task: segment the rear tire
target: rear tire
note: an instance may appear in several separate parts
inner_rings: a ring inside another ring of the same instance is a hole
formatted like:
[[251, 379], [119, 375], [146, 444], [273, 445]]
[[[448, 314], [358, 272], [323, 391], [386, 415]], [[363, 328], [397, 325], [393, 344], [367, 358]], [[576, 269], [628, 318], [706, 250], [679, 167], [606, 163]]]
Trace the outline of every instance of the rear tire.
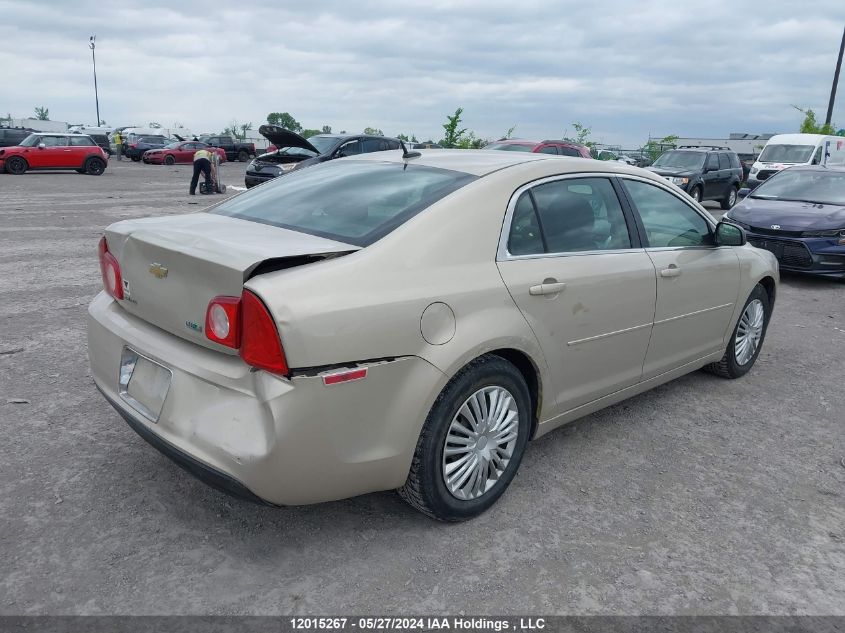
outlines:
[[106, 167], [106, 162], [99, 158], [94, 157], [87, 159], [84, 169], [86, 174], [97, 176], [102, 175]]
[[731, 186], [725, 197], [720, 201], [720, 205], [722, 210], [729, 210], [736, 204], [738, 196], [738, 187]]
[[139, 162], [141, 159], [141, 157], [136, 155], [132, 155], [131, 160], [134, 162]]
[[398, 491], [399, 495], [414, 508], [435, 519], [451, 522], [463, 521], [479, 515], [492, 506], [505, 491], [515, 475], [529, 439], [532, 413], [528, 388], [522, 375], [514, 365], [496, 355], [485, 355], [471, 362], [453, 377], [437, 398], [428, 416], [417, 444], [407, 481]]
[[167, 155], [164, 159], [163, 163], [166, 165], [171, 166], [175, 164], [175, 157], [171, 155]]
[[245, 150], [240, 150], [238, 153], [237, 157], [239, 162], [246, 162], [249, 158], [249, 153]]
[[[762, 347], [770, 318], [771, 307], [768, 295], [763, 285], [757, 284], [746, 301], [724, 354], [720, 361], [704, 366], [705, 370], [725, 378], [736, 379], [747, 373], [754, 365]], [[746, 340], [746, 345], [753, 345], [753, 350], [742, 346], [742, 340]], [[761, 319], [758, 325], [757, 318]], [[758, 310], [763, 310], [761, 315]]]
[[17, 156], [13, 156], [6, 160], [5, 165], [5, 169], [9, 174], [18, 175], [24, 174], [27, 170], [29, 166], [26, 160]]

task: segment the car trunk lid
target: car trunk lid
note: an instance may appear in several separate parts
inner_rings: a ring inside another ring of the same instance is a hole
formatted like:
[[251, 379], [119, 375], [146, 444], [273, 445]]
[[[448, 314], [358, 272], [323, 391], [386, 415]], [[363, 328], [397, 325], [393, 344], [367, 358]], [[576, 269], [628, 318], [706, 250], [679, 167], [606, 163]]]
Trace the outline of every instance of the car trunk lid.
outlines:
[[229, 217], [200, 212], [195, 214], [124, 221], [113, 225], [106, 232], [108, 247], [120, 264], [125, 296], [119, 303], [130, 313], [171, 333], [210, 348], [236, 353], [207, 339], [204, 332], [206, 310], [210, 300], [218, 295], [241, 296], [244, 281], [254, 274], [300, 265], [357, 251], [360, 247], [286, 229]]

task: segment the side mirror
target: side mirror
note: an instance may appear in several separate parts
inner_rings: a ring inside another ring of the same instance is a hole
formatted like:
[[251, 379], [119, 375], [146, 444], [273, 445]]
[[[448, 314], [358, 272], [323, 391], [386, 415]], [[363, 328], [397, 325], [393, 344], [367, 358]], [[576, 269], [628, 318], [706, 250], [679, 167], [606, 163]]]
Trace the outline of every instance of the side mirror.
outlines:
[[751, 193], [751, 189], [748, 187], [742, 187], [737, 193], [737, 195], [738, 199], [742, 199], [746, 197]]
[[717, 246], [744, 246], [747, 242], [747, 237], [744, 229], [734, 224], [724, 221], [720, 221], [716, 227], [715, 240]]
[[37, 147], [40, 149], [44, 149], [46, 146], [43, 142], [41, 143], [39, 143]]

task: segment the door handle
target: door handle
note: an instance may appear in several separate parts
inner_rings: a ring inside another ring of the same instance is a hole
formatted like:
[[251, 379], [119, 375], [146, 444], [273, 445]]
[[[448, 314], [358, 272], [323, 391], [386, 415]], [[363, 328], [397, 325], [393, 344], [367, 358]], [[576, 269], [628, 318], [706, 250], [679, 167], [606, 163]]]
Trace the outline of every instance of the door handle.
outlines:
[[531, 286], [529, 289], [529, 295], [536, 296], [558, 294], [566, 288], [566, 283], [560, 282], [552, 282]]
[[668, 268], [660, 270], [660, 276], [666, 278], [679, 277], [681, 274], [682, 270], [672, 263]]

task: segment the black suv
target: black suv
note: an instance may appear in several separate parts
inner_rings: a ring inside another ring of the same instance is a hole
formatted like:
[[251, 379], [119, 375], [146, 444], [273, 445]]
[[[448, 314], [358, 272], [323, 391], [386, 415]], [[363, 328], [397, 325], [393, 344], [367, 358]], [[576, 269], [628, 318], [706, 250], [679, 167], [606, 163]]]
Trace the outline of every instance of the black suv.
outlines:
[[19, 143], [35, 131], [28, 128], [20, 128], [2, 127], [0, 130], [0, 147], [10, 147], [19, 145]]
[[275, 125], [262, 125], [258, 131], [275, 146], [275, 150], [258, 156], [248, 165], [245, 177], [245, 184], [248, 188], [292, 171], [337, 158], [379, 151], [400, 149], [400, 143], [397, 139], [380, 136], [357, 135], [321, 134], [306, 139], [300, 135]]
[[736, 153], [725, 147], [716, 147], [682, 146], [677, 149], [665, 152], [647, 169], [665, 178], [685, 191], [696, 201], [711, 200], [719, 201], [722, 209], [728, 210], [737, 202], [737, 193], [743, 180], [743, 169]]

